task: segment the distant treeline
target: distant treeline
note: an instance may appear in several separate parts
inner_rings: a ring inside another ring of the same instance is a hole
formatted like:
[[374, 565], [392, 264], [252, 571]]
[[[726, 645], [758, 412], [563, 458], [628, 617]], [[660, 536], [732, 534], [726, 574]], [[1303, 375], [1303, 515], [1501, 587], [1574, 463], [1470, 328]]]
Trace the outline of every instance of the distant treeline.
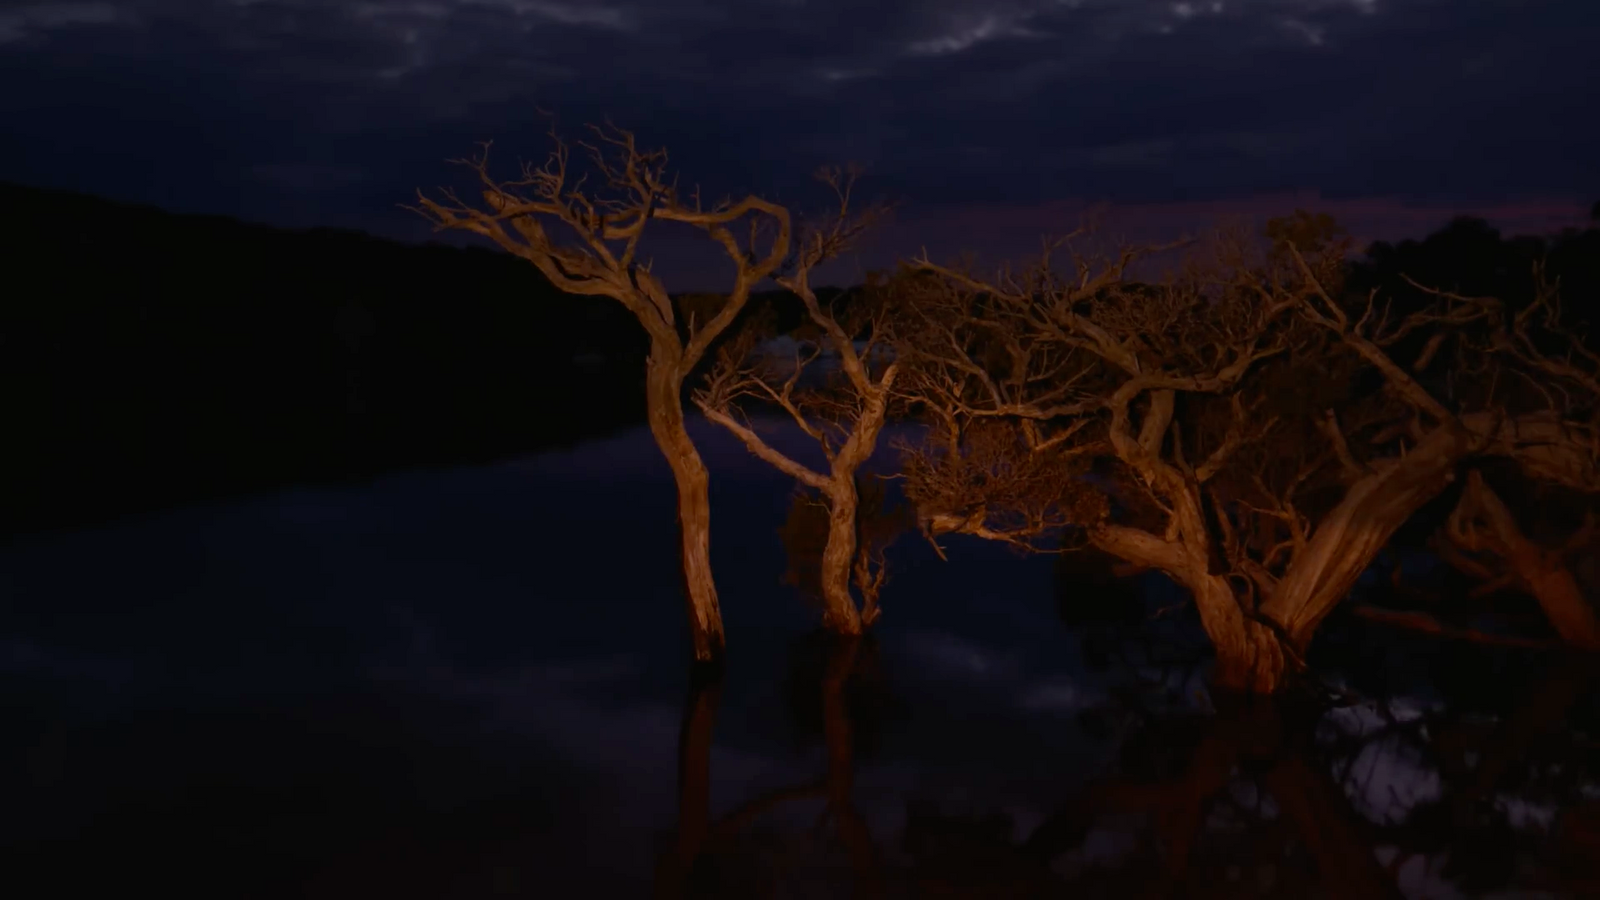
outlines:
[[0, 301], [0, 404], [6, 420], [0, 491], [0, 533], [12, 534], [299, 482], [331, 481], [402, 468], [486, 461], [587, 438], [641, 418], [644, 335], [620, 305], [561, 295], [529, 264], [491, 250], [407, 245], [342, 231], [289, 232], [220, 218], [177, 215], [70, 194], [0, 185], [0, 209], [13, 226], [6, 243], [6, 285]]
[[[6, 244], [6, 290], [0, 293], [0, 405], [7, 423], [0, 435], [0, 536], [103, 520], [120, 514], [301, 483], [338, 481], [407, 468], [482, 463], [578, 441], [642, 420], [644, 334], [620, 304], [558, 293], [530, 264], [491, 250], [408, 245], [341, 230], [287, 231], [214, 217], [184, 216], [72, 194], [0, 184], [0, 210], [13, 225]], [[1533, 260], [1547, 258], [1577, 318], [1584, 318], [1600, 290], [1600, 230], [1507, 240], [1478, 220], [1459, 220], [1425, 241], [1376, 246], [1352, 269], [1349, 287], [1410, 291], [1400, 273], [1443, 288], [1510, 297], [1530, 290]], [[751, 306], [775, 311], [778, 332], [801, 323], [794, 299], [772, 292]]]
[[1600, 295], [1600, 203], [1596, 203], [1588, 228], [1570, 228], [1556, 235], [1504, 237], [1483, 219], [1464, 217], [1453, 220], [1422, 240], [1372, 244], [1352, 266], [1346, 289], [1364, 292], [1375, 289], [1396, 299], [1397, 306], [1408, 305], [1407, 298], [1416, 298], [1419, 292], [1408, 281], [1472, 296], [1501, 298], [1513, 307], [1523, 306], [1535, 291], [1534, 266], [1540, 263], [1546, 280], [1558, 283], [1568, 320], [1593, 322]]

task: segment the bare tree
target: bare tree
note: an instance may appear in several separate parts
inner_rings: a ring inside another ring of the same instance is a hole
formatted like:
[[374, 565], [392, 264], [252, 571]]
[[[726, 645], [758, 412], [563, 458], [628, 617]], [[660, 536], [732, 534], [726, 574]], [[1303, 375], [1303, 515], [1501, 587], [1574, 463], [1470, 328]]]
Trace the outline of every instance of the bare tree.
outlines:
[[[1456, 478], [1462, 464], [1474, 458], [1498, 457], [1512, 461], [1531, 480], [1588, 494], [1600, 490], [1600, 358], [1563, 322], [1558, 292], [1535, 271], [1538, 288], [1534, 302], [1513, 314], [1497, 298], [1469, 297], [1423, 287], [1438, 303], [1395, 320], [1374, 294], [1342, 303], [1294, 246], [1286, 249], [1310, 287], [1299, 308], [1304, 318], [1338, 338], [1340, 345], [1382, 376], [1385, 393], [1398, 413], [1366, 435], [1366, 459], [1355, 459], [1348, 436], [1330, 415], [1328, 432], [1346, 487], [1340, 503], [1319, 524], [1294, 575], [1279, 583], [1263, 609], [1303, 647], [1326, 612], [1341, 600], [1395, 530]], [[1557, 553], [1539, 553], [1514, 539], [1511, 516], [1479, 477], [1469, 480], [1451, 531], [1468, 546], [1490, 531], [1509, 543], [1502, 548], [1563, 638], [1583, 649], [1600, 649], [1593, 613]]]
[[[1285, 352], [1291, 339], [1292, 297], [1265, 304], [1246, 292], [1192, 278], [1155, 285], [1125, 284], [1125, 271], [1144, 254], [1136, 249], [1106, 259], [1074, 254], [1069, 272], [1053, 269], [1053, 251], [1071, 244], [1065, 241], [1049, 246], [1039, 267], [1017, 278], [1005, 273], [993, 283], [921, 259], [918, 267], [941, 278], [959, 302], [923, 305], [929, 329], [945, 339], [925, 342], [914, 359], [935, 433], [945, 433], [907, 461], [908, 489], [922, 503], [931, 532], [961, 532], [1028, 543], [1064, 526], [1074, 526], [1097, 547], [1130, 563], [1167, 572], [1192, 592], [1219, 658], [1218, 682], [1230, 686], [1268, 690], [1284, 665], [1275, 635], [1249, 613], [1215, 560], [1218, 539], [1203, 491], [1240, 447], [1264, 430], [1241, 386], [1258, 362]], [[1231, 413], [1220, 436], [1183, 431], [1200, 417], [1177, 413], [1202, 409], [1187, 394], [1222, 398]], [[1083, 461], [1098, 458], [1112, 463], [1098, 482], [1084, 473]], [[961, 471], [986, 455], [995, 459], [978, 479]], [[996, 419], [1015, 438], [995, 449]]]
[[[1135, 252], [1105, 260], [1076, 255], [1069, 273], [1053, 270], [1050, 255], [1027, 275], [982, 282], [966, 272], [918, 260], [930, 291], [947, 299], [922, 308], [943, 340], [909, 361], [930, 419], [930, 439], [907, 459], [908, 484], [933, 532], [959, 532], [1029, 544], [1063, 527], [1128, 563], [1162, 570], [1190, 592], [1219, 658], [1215, 678], [1224, 687], [1271, 693], [1302, 655], [1318, 623], [1345, 594], [1398, 527], [1451, 482], [1464, 459], [1487, 454], [1511, 457], [1536, 478], [1575, 486], [1596, 485], [1594, 368], [1560, 329], [1556, 307], [1507, 322], [1497, 302], [1438, 294], [1438, 305], [1392, 321], [1375, 296], [1351, 303], [1336, 299], [1344, 247], [1324, 224], [1307, 217], [1281, 229], [1277, 245], [1264, 254], [1239, 235], [1219, 240], [1215, 254], [1156, 285], [1131, 285], [1122, 278]], [[997, 453], [980, 434], [1006, 421], [1014, 438]], [[971, 459], [997, 456], [984, 478], [971, 477]], [[1103, 472], [1085, 475], [1083, 458], [1096, 458]], [[1107, 497], [1099, 506], [1081, 497], [1088, 489]], [[1505, 385], [1519, 374], [1526, 387], [1513, 393]], [[1401, 352], [1415, 353], [1410, 367], [1398, 363]]]
[[[694, 400], [711, 421], [730, 431], [754, 454], [818, 494], [828, 510], [827, 540], [822, 554], [820, 589], [825, 627], [843, 635], [858, 635], [879, 616], [878, 597], [884, 575], [882, 545], [860, 538], [860, 470], [875, 451], [889, 412], [900, 363], [887, 353], [889, 316], [871, 287], [851, 297], [843, 309], [821, 303], [809, 278], [816, 265], [834, 256], [882, 214], [883, 207], [870, 207], [858, 214], [852, 210], [852, 190], [857, 172], [824, 168], [819, 178], [834, 191], [838, 206], [821, 226], [803, 228], [791, 269], [776, 281], [801, 299], [810, 328], [798, 333], [793, 358], [779, 359], [763, 349], [758, 330], [728, 344]], [[758, 404], [779, 411], [820, 447], [828, 467], [820, 471], [793, 459], [764, 439], [747, 419], [747, 408]], [[805, 383], [824, 358], [837, 361], [837, 373], [816, 388]]]
[[[543, 164], [522, 163], [516, 176], [504, 181], [490, 172], [487, 143], [476, 157], [456, 161], [473, 171], [480, 184], [482, 203], [467, 202], [449, 189], [432, 198], [419, 190], [419, 211], [439, 228], [464, 230], [489, 238], [505, 250], [531, 262], [558, 288], [570, 294], [609, 298], [623, 304], [644, 327], [651, 341], [645, 377], [649, 426], [674, 475], [677, 487], [683, 570], [695, 659], [708, 662], [720, 658], [724, 641], [719, 603], [710, 564], [709, 473], [684, 425], [683, 383], [745, 308], [753, 287], [773, 273], [790, 254], [791, 224], [787, 208], [757, 197], [702, 206], [698, 190], [684, 199], [667, 175], [667, 153], [639, 148], [632, 133], [610, 126], [590, 126], [592, 141], [576, 144], [587, 153], [588, 173], [576, 173], [569, 145], [551, 130], [554, 147]], [[703, 317], [677, 310], [663, 283], [639, 257], [640, 243], [652, 221], [673, 222], [696, 228], [723, 248], [733, 265], [732, 287], [718, 308]]]

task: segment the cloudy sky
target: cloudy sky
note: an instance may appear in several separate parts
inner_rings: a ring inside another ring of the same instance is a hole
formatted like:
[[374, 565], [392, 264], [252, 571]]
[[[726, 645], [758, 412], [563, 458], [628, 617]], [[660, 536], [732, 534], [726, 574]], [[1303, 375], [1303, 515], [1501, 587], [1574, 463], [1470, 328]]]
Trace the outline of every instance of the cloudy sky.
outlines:
[[671, 150], [686, 179], [724, 191], [758, 190], [800, 203], [817, 164], [853, 160], [869, 165], [871, 187], [904, 200], [894, 234], [943, 246], [973, 233], [1055, 229], [1085, 202], [1109, 202], [1138, 220], [1180, 221], [1317, 204], [1373, 237], [1423, 233], [1453, 212], [1477, 212], [1514, 228], [1546, 228], [1581, 217], [1600, 192], [1600, 70], [1585, 62], [1600, 44], [1600, 5], [1591, 0], [506, 0], [0, 0], [0, 179], [85, 190], [110, 196], [292, 225], [332, 224], [418, 237], [426, 227], [396, 206], [415, 188], [456, 177], [441, 161], [492, 137], [508, 155], [543, 153], [541, 106], [553, 110], [563, 131], [604, 115]]

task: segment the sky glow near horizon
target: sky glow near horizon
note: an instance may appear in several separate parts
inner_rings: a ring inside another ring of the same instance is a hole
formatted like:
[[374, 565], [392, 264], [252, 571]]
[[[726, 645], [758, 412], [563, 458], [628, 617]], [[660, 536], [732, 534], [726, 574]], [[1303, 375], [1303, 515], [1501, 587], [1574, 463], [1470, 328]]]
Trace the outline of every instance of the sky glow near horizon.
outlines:
[[1578, 220], [1600, 193], [1600, 105], [1600, 79], [1584, 62], [1600, 37], [1600, 7], [1584, 0], [900, 0], [865, 5], [834, 0], [114, 0], [56, 3], [0, 0], [0, 77], [30, 89], [1, 95], [0, 178], [281, 224], [359, 227], [399, 237], [425, 237], [427, 226], [397, 208], [418, 187], [448, 183], [460, 175], [442, 162], [492, 138], [507, 160], [546, 152], [544, 107], [567, 135], [602, 116], [638, 132], [643, 144], [668, 147], [684, 180], [717, 194], [753, 191], [797, 204], [821, 202], [809, 175], [819, 164], [863, 162], [874, 190], [901, 199], [901, 220], [940, 239], [959, 235], [948, 223], [982, 207], [981, 231], [1064, 205], [1099, 201], [1153, 216], [1195, 216], [1212, 207], [1255, 214], [1266, 199], [1311, 195], [1332, 206], [1362, 204], [1380, 228], [1420, 233], [1461, 211], [1536, 230]]

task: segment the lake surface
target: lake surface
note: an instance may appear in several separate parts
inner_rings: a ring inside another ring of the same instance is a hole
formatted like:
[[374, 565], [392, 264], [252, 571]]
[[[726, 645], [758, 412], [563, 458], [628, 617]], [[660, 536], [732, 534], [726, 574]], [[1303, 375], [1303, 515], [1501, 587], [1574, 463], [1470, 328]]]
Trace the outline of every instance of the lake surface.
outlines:
[[[1051, 560], [960, 543], [943, 563], [914, 535], [896, 545], [884, 616], [868, 646], [852, 648], [842, 689], [825, 690], [837, 651], [812, 633], [817, 614], [778, 580], [787, 563], [778, 533], [792, 486], [719, 432], [700, 429], [713, 477], [713, 551], [730, 645], [726, 675], [715, 689], [691, 691], [675, 556], [672, 482], [644, 431], [496, 467], [396, 476], [337, 490], [297, 491], [167, 513], [0, 547], [0, 780], [2, 869], [32, 897], [73, 897], [107, 889], [202, 897], [650, 897], [674, 852], [699, 857], [680, 881], [687, 896], [1356, 896], [1579, 896], [1600, 877], [1587, 857], [1600, 855], [1594, 696], [1586, 667], [1522, 651], [1454, 647], [1337, 622], [1319, 658], [1349, 694], [1342, 707], [1307, 719], [1214, 700], [1205, 692], [1203, 642], [1187, 609], [1144, 621], [1063, 624]], [[1153, 580], [1140, 598], [1146, 619], [1176, 599]], [[712, 824], [679, 826], [700, 803]], [[690, 775], [680, 792], [680, 737]]]

